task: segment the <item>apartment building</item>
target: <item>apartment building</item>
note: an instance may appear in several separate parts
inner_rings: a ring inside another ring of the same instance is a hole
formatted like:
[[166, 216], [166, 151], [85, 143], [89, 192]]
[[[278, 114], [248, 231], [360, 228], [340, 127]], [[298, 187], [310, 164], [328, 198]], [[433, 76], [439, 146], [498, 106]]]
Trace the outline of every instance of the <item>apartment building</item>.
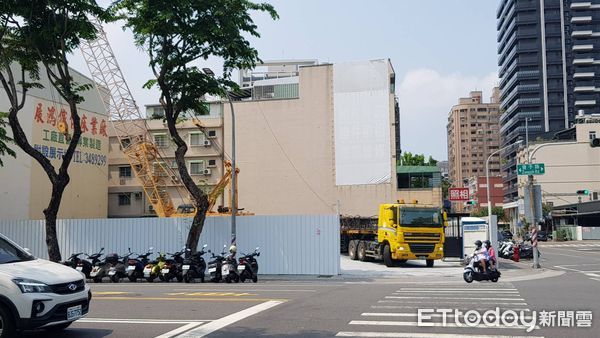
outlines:
[[[466, 185], [471, 177], [486, 176], [486, 161], [491, 154], [499, 149], [500, 142], [499, 127], [499, 119], [500, 115], [498, 98], [499, 94], [498, 88], [494, 88], [489, 103], [482, 102], [482, 91], [472, 91], [468, 97], [459, 99], [459, 103], [451, 108], [448, 117], [447, 129], [448, 133], [448, 158], [449, 176], [453, 187], [462, 187]], [[500, 176], [500, 156], [495, 156], [489, 161], [490, 176]]]
[[[186, 164], [192, 177], [203, 190], [210, 191], [220, 179], [225, 171], [223, 161], [223, 102], [210, 102], [209, 106], [210, 114], [198, 117], [196, 121], [189, 119], [178, 124], [178, 129], [183, 139], [187, 141], [188, 149], [186, 156]], [[109, 137], [108, 176], [108, 217], [140, 217], [156, 215], [130, 165], [122, 151], [118, 140], [112, 127]], [[170, 177], [166, 178], [167, 184], [167, 189], [175, 207], [192, 202], [190, 196], [180, 180], [174, 154], [176, 148], [169, 135], [166, 124], [162, 118], [164, 111], [161, 105], [146, 105], [147, 120], [139, 120], [128, 122], [143, 124], [148, 131], [148, 135], [159, 149], [162, 157], [161, 161], [155, 164], [168, 168]], [[217, 205], [223, 205], [224, 197], [217, 201]], [[199, 122], [204, 129], [204, 132], [194, 123]]]

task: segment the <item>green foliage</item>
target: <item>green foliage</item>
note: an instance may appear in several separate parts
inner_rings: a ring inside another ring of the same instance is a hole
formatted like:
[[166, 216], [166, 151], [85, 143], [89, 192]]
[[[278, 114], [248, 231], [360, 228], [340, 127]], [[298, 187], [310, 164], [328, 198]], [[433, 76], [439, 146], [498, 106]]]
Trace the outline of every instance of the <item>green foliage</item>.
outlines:
[[[501, 207], [492, 207], [492, 215], [496, 215], [498, 220], [499, 221], [507, 221], [505, 212], [503, 208]], [[486, 208], [480, 208], [471, 212], [471, 217], [487, 217], [488, 215], [488, 209]]]
[[0, 167], [4, 166], [1, 157], [5, 155], [9, 155], [16, 158], [16, 153], [8, 147], [7, 143], [13, 143], [12, 138], [8, 137], [5, 129], [6, 123], [5, 118], [9, 115], [4, 112], [0, 112]]
[[400, 165], [407, 166], [436, 166], [438, 162], [430, 156], [425, 162], [425, 155], [421, 154], [413, 154], [409, 152], [404, 152], [401, 157]]
[[441, 184], [442, 188], [443, 200], [445, 200], [449, 198], [449, 189], [452, 185], [449, 179], [447, 178], [442, 178]]
[[[238, 68], [252, 69], [259, 60], [257, 50], [250, 46], [246, 36], [260, 36], [250, 15], [250, 11], [265, 11], [275, 20], [278, 16], [271, 4], [257, 3], [246, 0], [212, 0], [208, 1], [188, 0], [157, 1], [145, 0], [122, 0], [116, 2], [115, 10], [126, 22], [126, 27], [132, 29], [136, 43], [148, 52], [155, 77], [144, 84], [144, 88], [158, 86], [161, 91], [161, 100], [167, 111], [171, 106], [175, 120], [181, 112], [206, 113], [200, 98], [207, 94], [226, 96], [227, 88], [237, 88], [236, 84], [230, 80], [231, 72]], [[204, 73], [196, 64], [210, 57], [217, 57], [223, 59], [224, 67], [222, 76], [214, 76]]]

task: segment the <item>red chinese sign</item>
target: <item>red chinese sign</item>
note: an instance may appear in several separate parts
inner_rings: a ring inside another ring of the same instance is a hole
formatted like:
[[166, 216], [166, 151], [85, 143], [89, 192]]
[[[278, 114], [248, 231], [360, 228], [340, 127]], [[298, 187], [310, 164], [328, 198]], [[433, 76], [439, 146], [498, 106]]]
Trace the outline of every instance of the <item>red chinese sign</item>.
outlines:
[[470, 200], [469, 192], [469, 188], [450, 188], [449, 191], [449, 200], [452, 201], [466, 201]]

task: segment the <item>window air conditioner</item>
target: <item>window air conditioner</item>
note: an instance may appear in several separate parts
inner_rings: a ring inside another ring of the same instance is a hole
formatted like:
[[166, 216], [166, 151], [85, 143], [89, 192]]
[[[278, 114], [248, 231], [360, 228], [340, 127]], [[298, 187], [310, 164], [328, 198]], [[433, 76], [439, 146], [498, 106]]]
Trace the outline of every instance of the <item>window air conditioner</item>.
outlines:
[[205, 146], [209, 146], [211, 145], [211, 141], [209, 140], [204, 140], [203, 145]]
[[211, 169], [204, 169], [203, 172], [204, 175], [211, 175]]

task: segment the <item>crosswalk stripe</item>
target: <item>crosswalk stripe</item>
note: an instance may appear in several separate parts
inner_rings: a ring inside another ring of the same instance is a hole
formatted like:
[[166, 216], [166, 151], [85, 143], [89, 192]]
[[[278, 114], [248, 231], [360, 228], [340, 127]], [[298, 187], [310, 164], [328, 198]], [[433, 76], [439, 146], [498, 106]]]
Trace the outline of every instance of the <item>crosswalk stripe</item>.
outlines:
[[[422, 302], [414, 305], [399, 305], [401, 306], [393, 305], [372, 305], [371, 308], [374, 309], [416, 309], [423, 308]], [[453, 307], [459, 310], [470, 310], [483, 311], [494, 310], [496, 309], [484, 308], [473, 308], [470, 304], [462, 304], [463, 307]], [[518, 307], [512, 306], [505, 308], [498, 308], [502, 311], [510, 310], [521, 311], [531, 311], [531, 309], [524, 307]]]
[[[396, 312], [390, 313], [383, 313], [379, 312], [375, 313], [370, 312], [366, 313], [362, 313], [361, 316], [370, 317], [417, 317], [419, 313], [400, 313]], [[444, 314], [429, 314], [428, 312], [427, 317], [436, 318], [453, 318], [456, 316], [453, 314], [446, 314], [444, 317]], [[523, 316], [523, 318], [529, 320], [533, 318], [534, 317], [528, 316]]]
[[[460, 300], [467, 299], [473, 301], [478, 301], [482, 299], [479, 297], [473, 297], [469, 298], [463, 297], [448, 297], [426, 296], [387, 296], [384, 298], [389, 299], [445, 299], [450, 300], [455, 299]], [[524, 301], [524, 299], [522, 298], [485, 298], [486, 301], [493, 301], [497, 300], [508, 301]]]
[[482, 290], [484, 291], [476, 290], [451, 290], [453, 291], [447, 290], [398, 290], [400, 291], [396, 291], [396, 293], [417, 293], [415, 294], [422, 293], [426, 294], [429, 293], [472, 293], [474, 292], [488, 294], [519, 294], [519, 292], [517, 291], [490, 291]]
[[[378, 303], [405, 303], [427, 304], [422, 301], [416, 300], [379, 300]], [[439, 301], [435, 301], [436, 304], [450, 304], [465, 303], [472, 304], [474, 300], [468, 300], [456, 299], [458, 300], [451, 301], [447, 301], [443, 300]], [[527, 303], [523, 302], [494, 302], [494, 305], [527, 305]]]
[[586, 273], [587, 276], [600, 278], [600, 275], [593, 273]]
[[464, 288], [401, 288], [397, 291], [453, 291], [451, 292], [460, 291], [466, 291], [471, 292], [475, 290], [480, 291], [495, 291], [518, 292], [518, 289], [514, 288], [488, 288], [466, 287]]
[[[380, 338], [378, 337], [387, 338], [456, 338], [458, 334], [430, 333], [395, 332], [357, 332], [344, 331], [336, 333], [336, 337], [369, 337]], [[545, 338], [542, 336], [518, 336], [510, 335], [512, 336], [498, 335], [480, 335], [464, 334], [462, 333], [458, 336], [468, 338]]]
[[[481, 328], [490, 329], [527, 329], [528, 327], [523, 325], [505, 326], [488, 326], [484, 325], [474, 326], [469, 326], [465, 324], [447, 323], [427, 322], [427, 325], [420, 325], [422, 326], [433, 327], [456, 328], [483, 329]], [[416, 321], [368, 321], [354, 320], [349, 323], [349, 325], [358, 325], [381, 326], [408, 326], [415, 327], [420, 324]], [[539, 326], [535, 326], [535, 329], [539, 329]]]

